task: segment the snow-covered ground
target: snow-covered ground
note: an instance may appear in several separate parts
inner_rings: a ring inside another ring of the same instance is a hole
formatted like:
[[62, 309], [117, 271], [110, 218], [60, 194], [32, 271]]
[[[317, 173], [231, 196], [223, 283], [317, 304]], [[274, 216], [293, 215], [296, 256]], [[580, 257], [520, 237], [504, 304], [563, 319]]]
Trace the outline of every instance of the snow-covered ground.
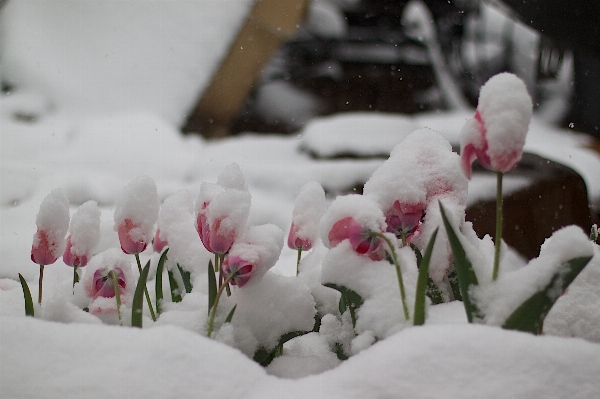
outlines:
[[[371, 113], [339, 115], [312, 121], [296, 136], [246, 134], [216, 141], [178, 134], [178, 126], [192, 99], [179, 98], [182, 75], [177, 75], [174, 86], [163, 81], [153, 94], [146, 91], [148, 80], [164, 76], [165, 64], [150, 62], [150, 78], [131, 81], [125, 89], [112, 79], [95, 88], [83, 87], [82, 80], [56, 82], [56, 64], [43, 64], [25, 72], [16, 80], [17, 90], [0, 98], [0, 396], [9, 398], [178, 397], [295, 397], [356, 398], [372, 397], [511, 398], [517, 397], [590, 398], [600, 393], [600, 315], [600, 295], [589, 282], [600, 282], [599, 262], [580, 284], [568, 289], [587, 302], [585, 312], [576, 301], [557, 304], [555, 320], [547, 319], [556, 335], [580, 335], [591, 341], [578, 338], [540, 337], [483, 326], [467, 325], [461, 303], [431, 306], [426, 326], [402, 330], [326, 372], [338, 362], [320, 356], [320, 340], [308, 333], [301, 345], [290, 341], [285, 350], [298, 356], [277, 358], [268, 372], [289, 377], [317, 374], [295, 380], [273, 377], [239, 350], [167, 322], [156, 326], [145, 318], [145, 329], [101, 325], [94, 316], [86, 314], [60, 298], [69, 290], [73, 271], [60, 260], [44, 269], [44, 320], [23, 317], [23, 297], [17, 275], [22, 273], [36, 298], [39, 267], [29, 259], [39, 204], [54, 188], [63, 188], [69, 198], [72, 216], [78, 206], [91, 199], [98, 201], [101, 212], [101, 241], [95, 253], [120, 246], [113, 226], [113, 214], [120, 191], [133, 179], [144, 174], [155, 181], [161, 202], [178, 190], [188, 190], [195, 199], [202, 182], [216, 182], [218, 176], [231, 162], [239, 164], [252, 197], [249, 225], [272, 223], [288, 232], [295, 199], [304, 183], [317, 180], [327, 191], [330, 199], [367, 180], [383, 160], [317, 160], [309, 156], [307, 149], [325, 155], [343, 151], [385, 154], [414, 129], [425, 126], [438, 131], [455, 145], [461, 128], [474, 111], [421, 114], [413, 117]], [[590, 202], [600, 205], [600, 156], [584, 147], [589, 138], [545, 124], [534, 116], [524, 149], [574, 168], [586, 181]], [[13, 77], [18, 64], [10, 65], [9, 60], [33, 61], [36, 57], [55, 56], [43, 43], [37, 42], [41, 55], [31, 55], [17, 45], [21, 39], [38, 39], [42, 32], [7, 27], [12, 35], [4, 35], [3, 72]], [[77, 103], [65, 93], [109, 92], [124, 89], [129, 99], [125, 107], [110, 108], [111, 98], [101, 100], [103, 107]], [[295, 275], [296, 252], [285, 247], [272, 272], [285, 276]], [[489, 195], [489, 186], [474, 179], [469, 190], [470, 201]], [[248, 2], [229, 2], [232, 11], [226, 17], [240, 21]], [[96, 61], [70, 57], [71, 66], [94, 64], [89, 73], [103, 72]], [[199, 239], [192, 246], [190, 259], [208, 259]], [[149, 10], [149, 21], [165, 21], [162, 2], [153, 3], [159, 10]], [[110, 47], [124, 32], [107, 30], [104, 44]], [[5, 11], [3, 22], [25, 10], [11, 1], [12, 12]], [[37, 6], [45, 2], [22, 2], [38, 10], [29, 17], [48, 19]], [[505, 189], [516, 189], [525, 183], [517, 178], [511, 182], [509, 172]], [[211, 19], [210, 33], [229, 30]], [[141, 255], [156, 264], [157, 256], [149, 249]], [[43, 77], [59, 85], [54, 88], [31, 78]], [[164, 107], [158, 98], [176, 102], [173, 108]], [[572, 314], [586, 315], [587, 320], [567, 319]], [[166, 30], [157, 35], [167, 42]], [[212, 69], [214, 59], [203, 68]]]

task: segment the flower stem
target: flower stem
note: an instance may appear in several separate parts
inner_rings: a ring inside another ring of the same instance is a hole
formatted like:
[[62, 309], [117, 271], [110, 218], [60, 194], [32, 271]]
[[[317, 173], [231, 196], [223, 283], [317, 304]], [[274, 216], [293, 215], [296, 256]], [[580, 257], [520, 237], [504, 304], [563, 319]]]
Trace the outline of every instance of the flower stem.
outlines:
[[[220, 258], [219, 269], [222, 270], [222, 266], [224, 262], [225, 258], [225, 254], [219, 254]], [[227, 282], [224, 282], [228, 298], [230, 295], [231, 297], [231, 292], [228, 280]]]
[[494, 281], [498, 278], [500, 254], [502, 239], [503, 211], [502, 181], [503, 176], [503, 172], [497, 171], [496, 209], [496, 227], [495, 248], [493, 269], [492, 280]]
[[223, 284], [221, 284], [217, 292], [216, 298], [212, 308], [210, 314], [207, 330], [207, 337], [210, 338], [214, 327], [214, 321], [216, 314], [217, 307], [224, 288], [226, 286], [228, 287], [229, 282], [232, 280], [236, 273], [232, 273], [225, 279]]
[[299, 266], [301, 258], [302, 250], [302, 248], [298, 248], [297, 251], [297, 262], [296, 275], [300, 274], [299, 273]]
[[112, 279], [113, 283], [114, 290], [117, 307], [117, 309], [119, 320], [120, 325], [122, 326], [122, 320], [120, 306], [121, 308], [121, 303], [120, 292], [119, 288], [118, 279], [114, 270], [109, 271], [109, 277]]
[[78, 281], [79, 283], [78, 267], [76, 266], [74, 266], [73, 284], [73, 288]]
[[38, 302], [41, 306], [42, 300], [42, 287], [43, 287], [42, 283], [43, 281], [44, 265], [40, 265], [39, 285], [38, 298]]
[[401, 238], [403, 247], [407, 245], [407, 239], [406, 232], [403, 228], [401, 231]]
[[389, 239], [389, 238], [382, 233], [378, 232], [374, 232], [373, 234], [378, 237], [382, 238], [387, 244], [390, 249], [391, 254], [394, 264], [396, 271], [400, 293], [403, 309], [405, 320], [410, 320], [409, 311], [406, 302], [406, 297], [404, 285], [401, 271], [399, 263], [393, 243]]
[[[156, 316], [149, 295], [147, 288], [148, 287], [144, 287], [144, 291], [147, 303], [148, 304], [151, 315], [153, 321], [156, 322]], [[138, 267], [140, 274], [142, 273], [142, 267], [138, 252], [135, 255]]]

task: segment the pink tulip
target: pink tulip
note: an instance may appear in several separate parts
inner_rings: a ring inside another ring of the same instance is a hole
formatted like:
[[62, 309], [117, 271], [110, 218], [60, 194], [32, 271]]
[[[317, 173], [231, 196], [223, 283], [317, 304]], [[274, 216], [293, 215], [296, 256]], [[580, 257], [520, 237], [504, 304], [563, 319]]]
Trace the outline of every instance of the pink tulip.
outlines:
[[117, 231], [122, 251], [127, 254], [137, 254], [144, 251], [147, 246], [147, 242], [143, 233], [139, 226], [136, 226], [130, 219], [126, 219], [123, 224], [119, 225]]
[[387, 231], [394, 234], [398, 237], [404, 233], [406, 235], [408, 243], [414, 237], [419, 237], [421, 221], [427, 204], [414, 204], [402, 203], [398, 200], [394, 202], [392, 208], [387, 212], [386, 217]]
[[50, 241], [46, 232], [38, 229], [34, 237], [31, 253], [31, 260], [35, 263], [41, 265], [47, 265], [52, 264], [58, 259], [57, 250], [59, 243], [56, 241]]
[[348, 239], [354, 251], [362, 255], [366, 255], [373, 260], [380, 260], [384, 259], [384, 249], [381, 238], [373, 235], [371, 231], [363, 227], [353, 218], [349, 216], [338, 221], [334, 224], [329, 232], [328, 237], [331, 247], [334, 247], [344, 240]]
[[288, 236], [288, 247], [291, 249], [301, 249], [307, 251], [311, 249], [313, 244], [311, 239], [307, 237], [300, 237], [298, 234], [298, 229], [294, 223], [292, 223]]
[[223, 271], [225, 276], [233, 275], [231, 280], [231, 284], [240, 287], [244, 286], [251, 278], [256, 266], [254, 263], [245, 260], [239, 256], [228, 256], [225, 260], [222, 266]]
[[63, 255], [63, 261], [66, 265], [74, 267], [82, 267], [86, 266], [89, 260], [87, 254], [80, 255], [76, 255], [73, 251], [71, 239], [71, 236], [68, 236], [65, 251]]
[[161, 237], [160, 227], [156, 231], [153, 241], [153, 250], [158, 253], [161, 253], [166, 246], [168, 246], [168, 244], [167, 240], [163, 240]]
[[208, 251], [215, 254], [224, 254], [228, 252], [236, 238], [237, 233], [236, 229], [227, 231], [221, 227], [225, 219], [226, 218], [216, 218], [210, 225], [206, 216], [211, 202], [205, 202], [198, 213], [197, 218], [197, 230], [203, 244]]
[[532, 111], [532, 103], [524, 83], [514, 75], [507, 73], [503, 73], [493, 77], [482, 87], [479, 98], [478, 106], [474, 117], [466, 122], [461, 132], [461, 162], [464, 173], [470, 179], [472, 172], [472, 163], [476, 158], [482, 166], [488, 169], [501, 172], [506, 172], [515, 166], [521, 158]]
[[113, 269], [103, 268], [95, 271], [93, 277], [93, 282], [91, 292], [87, 293], [94, 299], [99, 297], [112, 298], [115, 296], [114, 284], [112, 280], [109, 276], [109, 273], [114, 270], [119, 287], [119, 295], [125, 295], [125, 291], [127, 287], [125, 275], [121, 268], [116, 267]]

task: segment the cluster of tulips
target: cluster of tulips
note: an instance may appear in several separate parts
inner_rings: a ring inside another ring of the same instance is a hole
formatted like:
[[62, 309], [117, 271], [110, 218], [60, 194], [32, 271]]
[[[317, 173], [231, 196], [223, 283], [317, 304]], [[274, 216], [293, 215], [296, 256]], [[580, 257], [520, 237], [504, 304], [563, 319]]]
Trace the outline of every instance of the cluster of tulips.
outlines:
[[[553, 262], [533, 295], [524, 296], [501, 318], [493, 309], [507, 292], [501, 290], [514, 276], [502, 280], [502, 175], [516, 165], [521, 158], [532, 110], [532, 103], [523, 83], [511, 73], [494, 76], [482, 89], [478, 107], [473, 118], [467, 121], [462, 132], [460, 158], [440, 134], [428, 129], [417, 129], [398, 144], [365, 185], [363, 194], [339, 196], [328, 205], [323, 188], [316, 182], [305, 184], [297, 198], [287, 239], [288, 247], [297, 251], [297, 275], [302, 276], [302, 254], [319, 246], [326, 249], [317, 259], [319, 286], [336, 291], [339, 313], [332, 315], [326, 297], [313, 288], [315, 327], [302, 332], [286, 331], [279, 342], [309, 331], [319, 332], [321, 325], [331, 327], [336, 320], [350, 319], [355, 337], [367, 334], [371, 343], [407, 326], [425, 323], [427, 305], [459, 299], [463, 301], [468, 320], [539, 333], [545, 316], [560, 294], [589, 262], [594, 252], [593, 244], [573, 229], [559, 236], [576, 235], [570, 249], [557, 256], [553, 253], [541, 254], [538, 263]], [[87, 267], [82, 283], [89, 300], [88, 312], [98, 315], [117, 313], [121, 321], [121, 309], [133, 306], [132, 320], [140, 317], [142, 292], [145, 297], [152, 320], [160, 317], [162, 290], [157, 283], [156, 313], [146, 287], [149, 263], [143, 268], [139, 256], [150, 243], [161, 256], [156, 278], [162, 281], [162, 267], [168, 251], [178, 236], [170, 232], [167, 202], [161, 207], [154, 182], [149, 177], [138, 177], [123, 190], [117, 202], [114, 218], [121, 249], [111, 249], [92, 256], [100, 237], [100, 212], [94, 200], [83, 204], [70, 220], [68, 199], [61, 189], [54, 190], [41, 204], [31, 254], [31, 260], [40, 266], [38, 303], [42, 304], [42, 285], [44, 266], [54, 263], [61, 255], [65, 264], [74, 268], [73, 286], [79, 281], [80, 268]], [[212, 254], [206, 265], [179, 265], [180, 275], [169, 280], [186, 280], [186, 291], [191, 292], [190, 271], [200, 276], [206, 269], [208, 302], [205, 330], [207, 337], [234, 318], [235, 305], [224, 318], [217, 319], [221, 298], [260, 280], [278, 260], [284, 243], [284, 232], [275, 225], [247, 226], [251, 197], [239, 167], [232, 163], [219, 177], [217, 183], [203, 183], [194, 205], [185, 201], [181, 212], [194, 226], [205, 249]], [[497, 173], [497, 229], [494, 245], [489, 237], [480, 240], [464, 217], [471, 166], [476, 158], [482, 166]], [[384, 291], [400, 297], [396, 316], [371, 311], [391, 299]], [[341, 359], [354, 351], [342, 342], [332, 343]], [[136, 285], [128, 255], [135, 255], [140, 277]], [[387, 273], [394, 273], [398, 288], [380, 288], [389, 281]], [[261, 348], [270, 350], [267, 359], [275, 356], [274, 348]], [[29, 290], [21, 277], [26, 299]], [[501, 292], [491, 300], [488, 292]]]

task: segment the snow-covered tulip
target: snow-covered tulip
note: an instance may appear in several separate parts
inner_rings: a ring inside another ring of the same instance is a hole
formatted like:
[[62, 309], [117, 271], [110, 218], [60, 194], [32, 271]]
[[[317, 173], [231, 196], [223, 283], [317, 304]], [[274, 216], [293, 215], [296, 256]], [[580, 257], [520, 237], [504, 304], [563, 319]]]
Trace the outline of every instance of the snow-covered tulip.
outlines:
[[166, 246], [168, 246], [168, 244], [167, 240], [162, 237], [160, 228], [157, 228], [153, 241], [153, 250], [157, 253], [161, 253]]
[[318, 237], [319, 233], [319, 222], [326, 209], [326, 204], [325, 193], [321, 185], [314, 181], [304, 184], [295, 200], [292, 218], [292, 224], [288, 236], [288, 248], [293, 249], [310, 250]]
[[224, 170], [218, 179], [218, 184], [202, 183], [196, 203], [196, 228], [204, 246], [209, 252], [220, 255], [227, 253], [238, 236], [242, 233], [245, 228], [249, 213], [251, 198], [250, 194], [245, 187], [239, 166], [232, 164]]
[[228, 283], [242, 287], [252, 280], [256, 281], [266, 274], [270, 268], [274, 266], [278, 259], [283, 247], [284, 233], [280, 228], [272, 224], [249, 227], [244, 236], [233, 244], [228, 256], [224, 261], [221, 266], [225, 279], [218, 289], [214, 304], [210, 311], [207, 329], [207, 336], [210, 337], [212, 333], [216, 311], [221, 294]]
[[488, 169], [500, 172], [506, 172], [514, 167], [521, 158], [532, 113], [532, 101], [522, 80], [510, 73], [501, 73], [490, 78], [481, 89], [477, 108], [474, 117], [468, 120], [463, 127], [461, 133], [461, 155], [462, 167], [466, 176], [470, 179], [472, 172], [472, 163], [476, 158], [482, 166]]
[[111, 248], [93, 257], [89, 263], [85, 274], [82, 281], [85, 292], [90, 299], [89, 312], [108, 322], [115, 322], [115, 315], [118, 315], [120, 320], [120, 305], [130, 305], [132, 299], [135, 283], [131, 269], [131, 265], [128, 256], [116, 248]]
[[100, 211], [95, 201], [88, 201], [80, 206], [72, 218], [69, 229], [69, 235], [67, 238], [67, 244], [63, 256], [63, 260], [66, 265], [73, 267], [82, 267], [86, 266], [92, 255], [93, 250], [97, 247], [100, 239]]
[[387, 231], [394, 234], [397, 237], [401, 237], [406, 243], [410, 243], [411, 239], [420, 236], [420, 231], [421, 219], [422, 219], [427, 205], [423, 203], [412, 204], [395, 201], [391, 209], [387, 212], [386, 217]]
[[65, 236], [69, 227], [69, 202], [65, 192], [61, 189], [54, 189], [42, 202], [36, 220], [37, 230], [33, 237], [31, 253], [31, 260], [40, 266], [39, 286], [38, 297], [38, 303], [42, 303], [42, 287], [44, 266], [54, 263], [62, 253], [65, 247]]
[[126, 254], [138, 254], [144, 250], [152, 238], [153, 227], [157, 220], [160, 206], [156, 186], [153, 180], [146, 176], [142, 176], [135, 179], [126, 186], [121, 192], [117, 201], [116, 208], [114, 215], [114, 229], [118, 234], [121, 247]]
[[321, 237], [325, 245], [331, 249], [341, 242], [348, 239], [354, 251], [360, 254], [365, 255], [374, 260], [381, 260], [385, 258], [385, 252], [380, 235], [386, 229], [385, 220], [383, 213], [376, 203], [361, 195], [338, 196], [333, 202], [323, 217], [321, 224]]
[[[114, 230], [117, 231], [122, 251], [127, 254], [134, 254], [137, 262], [139, 272], [142, 273], [142, 268], [139, 253], [143, 251], [151, 240], [153, 235], [153, 228], [158, 219], [160, 204], [155, 183], [152, 179], [146, 176], [140, 176], [129, 183], [121, 192], [117, 201], [114, 217]], [[144, 292], [153, 321], [156, 321], [154, 310], [146, 287]]]

